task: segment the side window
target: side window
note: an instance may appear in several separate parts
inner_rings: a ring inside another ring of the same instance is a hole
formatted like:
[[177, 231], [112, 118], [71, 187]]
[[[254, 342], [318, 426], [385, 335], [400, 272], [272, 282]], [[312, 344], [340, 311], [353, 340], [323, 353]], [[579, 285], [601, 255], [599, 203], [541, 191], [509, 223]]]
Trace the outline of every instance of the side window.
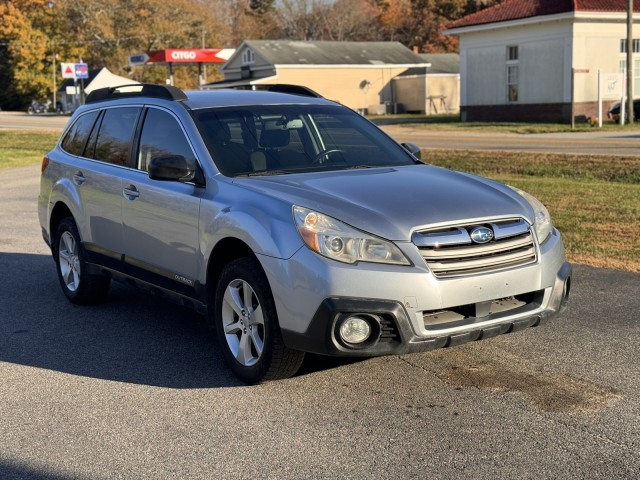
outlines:
[[144, 122], [140, 139], [140, 145], [137, 157], [137, 168], [146, 172], [150, 159], [165, 156], [183, 156], [189, 163], [195, 167], [196, 163], [196, 158], [182, 129], [177, 121], [172, 115], [165, 111], [153, 108], [150, 108], [147, 113]]
[[128, 166], [132, 140], [140, 108], [134, 107], [128, 107], [124, 108], [112, 108], [105, 111], [97, 138], [94, 155], [94, 159], [103, 161], [117, 165]]
[[78, 117], [66, 135], [61, 144], [62, 149], [73, 155], [81, 156], [87, 140], [98, 113], [97, 111], [93, 111]]

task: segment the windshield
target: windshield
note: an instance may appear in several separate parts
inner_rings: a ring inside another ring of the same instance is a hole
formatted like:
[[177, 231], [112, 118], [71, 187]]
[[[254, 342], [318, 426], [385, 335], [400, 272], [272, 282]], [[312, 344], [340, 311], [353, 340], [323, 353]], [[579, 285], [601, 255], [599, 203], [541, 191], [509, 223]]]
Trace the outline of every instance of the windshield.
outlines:
[[407, 165], [416, 163], [415, 159], [407, 152], [361, 116], [343, 107], [310, 105], [272, 105], [194, 110], [193, 115], [201, 135], [220, 171], [227, 176], [250, 175], [268, 175], [353, 168]]

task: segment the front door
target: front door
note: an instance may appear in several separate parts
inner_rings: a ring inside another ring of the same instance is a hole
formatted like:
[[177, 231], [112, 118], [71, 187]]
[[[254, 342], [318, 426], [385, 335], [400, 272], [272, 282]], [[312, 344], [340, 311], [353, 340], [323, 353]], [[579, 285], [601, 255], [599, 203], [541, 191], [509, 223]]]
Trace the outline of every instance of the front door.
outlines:
[[137, 277], [184, 295], [192, 297], [196, 296], [197, 281], [202, 261], [199, 246], [199, 213], [201, 197], [205, 189], [192, 183], [150, 180], [146, 172], [149, 161], [155, 156], [182, 156], [195, 164], [196, 158], [184, 132], [176, 118], [167, 111], [156, 108], [148, 108], [144, 120], [137, 155], [137, 170], [129, 170], [123, 180], [123, 228], [125, 248], [125, 261], [127, 272]]

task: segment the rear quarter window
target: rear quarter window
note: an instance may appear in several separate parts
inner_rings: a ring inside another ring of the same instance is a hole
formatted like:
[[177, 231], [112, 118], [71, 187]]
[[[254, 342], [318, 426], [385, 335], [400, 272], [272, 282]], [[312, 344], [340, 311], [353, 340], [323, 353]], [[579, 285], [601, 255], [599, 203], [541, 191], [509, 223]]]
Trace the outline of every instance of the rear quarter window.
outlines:
[[61, 142], [61, 148], [65, 151], [73, 155], [80, 156], [82, 155], [88, 138], [98, 115], [98, 111], [92, 111], [78, 117]]

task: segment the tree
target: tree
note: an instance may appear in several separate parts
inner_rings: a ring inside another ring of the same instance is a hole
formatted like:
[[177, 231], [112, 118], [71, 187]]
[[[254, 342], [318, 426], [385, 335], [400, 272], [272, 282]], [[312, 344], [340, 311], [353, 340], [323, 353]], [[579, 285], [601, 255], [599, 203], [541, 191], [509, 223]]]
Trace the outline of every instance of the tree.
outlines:
[[457, 51], [457, 40], [441, 34], [448, 23], [459, 18], [465, 14], [466, 0], [370, 0], [379, 10], [379, 20], [385, 39], [399, 41], [409, 47], [417, 47], [420, 51], [433, 52]]
[[[221, 42], [219, 23], [213, 11], [197, 0], [175, 0], [171, 2], [164, 0], [98, 0], [82, 3], [66, 0], [66, 15], [71, 21], [70, 36], [87, 47], [84, 59], [88, 61], [93, 68], [107, 67], [116, 74], [133, 76], [139, 81], [163, 82], [166, 75], [166, 67], [138, 67], [131, 69], [128, 64], [128, 56], [137, 53], [168, 48], [187, 48], [202, 47], [202, 37], [215, 46]], [[176, 84], [183, 87], [197, 87], [197, 77], [193, 68], [182, 67], [176, 70]]]
[[53, 9], [54, 3], [46, 0], [12, 0], [0, 3], [0, 16], [3, 20], [0, 27], [0, 99], [6, 108], [24, 108], [30, 100], [46, 98], [53, 89], [53, 71], [54, 55], [59, 52], [64, 53], [69, 52], [76, 53], [67, 44], [56, 44], [57, 34], [60, 28], [59, 20], [54, 14]]
[[[163, 82], [167, 75], [165, 66], [131, 68], [128, 64], [128, 55], [164, 48], [192, 48], [201, 46], [203, 36], [212, 45], [222, 45], [223, 37], [221, 23], [215, 12], [201, 0], [95, 0], [88, 2], [70, 0], [0, 0], [0, 104], [6, 108], [22, 108], [33, 98], [44, 98], [52, 94], [54, 54], [63, 62], [86, 61], [91, 69], [106, 67], [115, 73], [142, 81]], [[186, 88], [196, 87], [198, 82], [195, 66], [176, 68], [175, 76], [176, 84]], [[62, 81], [58, 73], [55, 89]]]

